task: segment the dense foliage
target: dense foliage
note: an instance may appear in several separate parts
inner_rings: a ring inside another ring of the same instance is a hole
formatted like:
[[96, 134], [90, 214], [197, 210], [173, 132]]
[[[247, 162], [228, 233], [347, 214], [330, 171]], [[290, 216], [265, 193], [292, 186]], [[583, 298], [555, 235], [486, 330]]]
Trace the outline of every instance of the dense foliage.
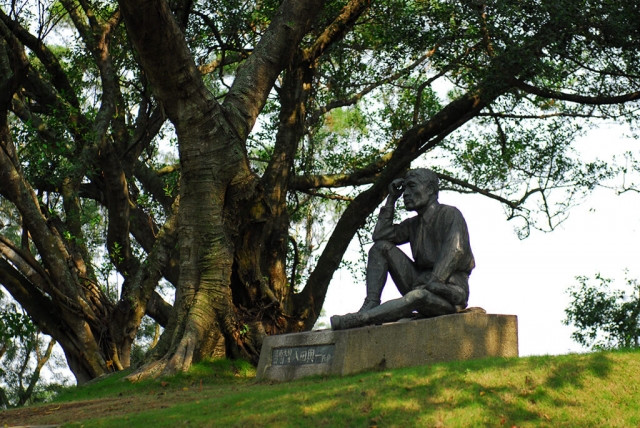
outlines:
[[575, 329], [571, 336], [577, 343], [593, 349], [634, 348], [640, 347], [640, 285], [636, 279], [626, 279], [625, 283], [623, 288], [614, 288], [611, 279], [604, 278], [599, 274], [595, 274], [595, 284], [587, 277], [576, 277], [580, 285], [572, 287], [569, 291], [572, 300], [569, 307], [565, 311], [567, 318], [563, 321], [567, 325], [573, 325]]
[[[621, 120], [634, 125], [640, 90], [640, 13], [637, 1], [493, 1], [489, 2], [322, 0], [247, 1], [227, 0], [27, 0], [1, 2], [0, 20], [0, 283], [24, 309], [36, 327], [59, 342], [79, 383], [132, 365], [132, 347], [145, 314], [165, 328], [137, 377], [185, 370], [198, 359], [227, 356], [257, 357], [263, 335], [311, 329], [320, 314], [329, 283], [353, 237], [366, 244], [371, 215], [386, 195], [387, 185], [413, 164], [428, 165], [439, 173], [444, 189], [480, 193], [502, 203], [524, 238], [532, 228], [551, 230], [566, 218], [569, 209], [603, 181], [621, 171], [613, 164], [581, 161], [571, 143], [595, 120]], [[164, 298], [159, 286], [175, 294], [175, 302]]]

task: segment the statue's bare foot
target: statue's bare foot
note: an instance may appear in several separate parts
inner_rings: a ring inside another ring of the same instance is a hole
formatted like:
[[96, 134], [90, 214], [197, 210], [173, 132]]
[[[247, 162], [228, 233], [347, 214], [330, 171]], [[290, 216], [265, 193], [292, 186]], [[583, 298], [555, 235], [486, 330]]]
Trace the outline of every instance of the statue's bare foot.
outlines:
[[361, 313], [351, 313], [342, 316], [336, 315], [330, 318], [330, 322], [333, 330], [341, 330], [359, 327], [363, 327], [366, 323], [365, 318]]

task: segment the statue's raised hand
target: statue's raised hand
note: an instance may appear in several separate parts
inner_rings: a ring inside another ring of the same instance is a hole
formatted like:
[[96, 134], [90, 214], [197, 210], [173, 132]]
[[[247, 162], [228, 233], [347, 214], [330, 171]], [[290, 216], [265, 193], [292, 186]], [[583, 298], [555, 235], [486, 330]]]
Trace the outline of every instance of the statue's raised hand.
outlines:
[[394, 202], [401, 196], [404, 191], [404, 179], [401, 178], [393, 180], [388, 187], [389, 199], [390, 199]]

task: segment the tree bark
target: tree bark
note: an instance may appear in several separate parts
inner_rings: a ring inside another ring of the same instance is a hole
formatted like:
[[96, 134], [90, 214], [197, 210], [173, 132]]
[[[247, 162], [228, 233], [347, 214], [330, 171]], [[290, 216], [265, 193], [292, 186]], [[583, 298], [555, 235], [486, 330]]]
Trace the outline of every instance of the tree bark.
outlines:
[[[322, 2], [284, 2], [269, 28], [250, 57], [239, 69], [232, 88], [225, 100], [225, 108], [216, 102], [206, 88], [192, 58], [181, 31], [166, 2], [160, 0], [124, 1], [120, 2], [126, 25], [144, 69], [178, 134], [181, 166], [180, 197], [181, 208], [178, 217], [180, 260], [180, 278], [176, 295], [176, 310], [157, 346], [158, 352], [166, 352], [160, 363], [148, 368], [148, 372], [162, 370], [165, 374], [188, 369], [192, 362], [205, 355], [225, 355], [226, 349], [239, 335], [230, 284], [235, 250], [228, 221], [234, 217], [225, 207], [242, 205], [242, 201], [251, 201], [256, 184], [254, 176], [250, 173], [244, 147], [244, 141], [253, 125], [278, 74], [289, 64], [298, 43], [306, 32]], [[149, 33], [148, 28], [158, 29]]]

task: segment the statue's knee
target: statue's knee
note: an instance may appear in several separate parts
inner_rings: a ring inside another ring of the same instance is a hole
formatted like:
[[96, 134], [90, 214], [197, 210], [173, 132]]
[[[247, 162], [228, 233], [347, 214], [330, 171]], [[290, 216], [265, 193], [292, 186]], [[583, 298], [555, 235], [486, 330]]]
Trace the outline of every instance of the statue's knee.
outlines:
[[429, 293], [427, 290], [421, 289], [416, 289], [418, 290], [413, 290], [408, 293], [404, 296], [404, 299], [410, 304], [415, 304], [421, 302], [427, 298]]
[[376, 241], [373, 245], [369, 251], [370, 256], [374, 254], [387, 253], [393, 248], [395, 248], [394, 244], [388, 241]]

